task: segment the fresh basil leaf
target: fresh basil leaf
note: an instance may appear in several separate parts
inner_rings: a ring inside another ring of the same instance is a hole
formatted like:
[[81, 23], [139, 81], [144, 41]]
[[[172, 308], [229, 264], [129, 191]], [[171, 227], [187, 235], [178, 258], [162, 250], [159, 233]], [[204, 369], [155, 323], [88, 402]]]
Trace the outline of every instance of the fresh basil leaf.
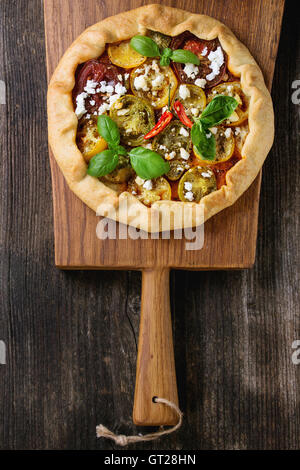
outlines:
[[186, 63], [191, 63], [197, 65], [201, 64], [199, 58], [195, 54], [190, 51], [181, 49], [177, 49], [172, 52], [171, 59], [173, 62]]
[[214, 97], [201, 114], [200, 119], [201, 123], [207, 128], [216, 126], [223, 122], [225, 119], [229, 118], [238, 105], [238, 102], [233, 97], [222, 95], [218, 95]]
[[159, 57], [160, 55], [160, 51], [158, 46], [155, 41], [154, 41], [150, 38], [146, 36], [139, 35], [135, 35], [130, 41], [130, 44], [133, 49], [142, 55], [146, 56], [147, 57]]
[[144, 179], [150, 179], [158, 177], [168, 172], [170, 168], [169, 163], [164, 160], [159, 154], [153, 151], [147, 149], [143, 147], [136, 147], [130, 151], [129, 155], [131, 164], [138, 176]]
[[99, 177], [104, 176], [112, 172], [116, 167], [118, 163], [118, 157], [117, 153], [113, 150], [104, 150], [104, 151], [96, 155], [90, 160], [88, 168], [87, 173], [92, 176]]
[[126, 156], [128, 153], [127, 149], [120, 145], [119, 145], [114, 149], [117, 154], [120, 155]]
[[210, 160], [214, 160], [216, 153], [216, 143], [214, 135], [210, 131], [205, 129], [198, 120], [193, 126], [191, 130], [191, 137], [192, 141], [195, 146], [197, 151], [203, 159]]
[[162, 56], [160, 60], [160, 65], [164, 67], [164, 66], [168, 66], [170, 63], [170, 58], [166, 57], [167, 56]]
[[160, 64], [162, 66], [168, 66], [170, 63], [170, 57], [171, 57], [173, 52], [172, 49], [168, 48], [164, 48], [161, 55]]
[[119, 130], [117, 125], [109, 116], [105, 115], [102, 115], [98, 117], [97, 125], [98, 123], [98, 131], [101, 136], [105, 139], [108, 144], [109, 148], [114, 148], [118, 146], [120, 142], [120, 135]]

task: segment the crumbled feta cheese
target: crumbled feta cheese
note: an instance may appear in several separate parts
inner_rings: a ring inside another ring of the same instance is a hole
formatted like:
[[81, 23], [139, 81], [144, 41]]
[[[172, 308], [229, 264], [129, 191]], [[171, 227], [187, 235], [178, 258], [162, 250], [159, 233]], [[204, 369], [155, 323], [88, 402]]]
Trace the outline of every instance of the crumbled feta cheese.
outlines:
[[121, 116], [125, 115], [130, 111], [129, 108], [124, 108], [126, 109], [122, 109], [118, 111], [117, 110], [117, 115]]
[[127, 80], [128, 79], [130, 74], [128, 73], [127, 72], [124, 76], [125, 80]]
[[184, 68], [183, 70], [185, 74], [186, 74], [188, 78], [190, 78], [194, 79], [198, 73], [199, 72], [199, 68], [195, 65], [190, 63], [186, 63]]
[[109, 105], [106, 103], [102, 103], [99, 108], [98, 111], [98, 115], [103, 115], [101, 114], [107, 113], [105, 112], [109, 109]]
[[231, 135], [231, 128], [227, 128], [224, 133], [226, 138], [228, 139]]
[[163, 107], [161, 111], [162, 111], [162, 114], [168, 110], [168, 106], [164, 106], [166, 107]]
[[235, 130], [235, 135], [238, 136], [241, 132], [241, 131], [240, 127], [236, 127]]
[[187, 191], [184, 195], [184, 196], [188, 201], [192, 202], [194, 200], [194, 196], [192, 191]]
[[90, 105], [93, 106], [95, 105], [95, 100], [90, 100]]
[[185, 149], [181, 147], [180, 150], [180, 155], [182, 159], [187, 160], [188, 160], [189, 156], [189, 154]]
[[209, 129], [211, 133], [214, 133], [212, 134], [216, 135], [218, 131], [218, 128], [217, 127], [213, 127]]
[[212, 72], [205, 77], [209, 81], [213, 80], [220, 72], [220, 68], [224, 63], [224, 57], [223, 52], [220, 46], [214, 51], [211, 51], [208, 56], [208, 58], [211, 62], [209, 66], [212, 71]]
[[199, 87], [204, 88], [206, 84], [207, 81], [205, 80], [207, 79], [199, 78], [195, 80], [195, 85]]
[[156, 78], [152, 80], [152, 87], [159, 87], [162, 83], [164, 80], [164, 75], [160, 73], [155, 77]]
[[86, 87], [85, 85], [84, 91], [89, 94], [95, 94], [96, 92], [96, 88], [98, 85], [99, 84], [95, 81], [91, 80], [87, 80]]
[[137, 192], [133, 190], [132, 189], [132, 194], [135, 195], [137, 194]]
[[110, 108], [121, 96], [122, 95], [116, 94], [115, 94], [109, 97], [109, 110]]
[[208, 139], [211, 138], [212, 134], [210, 132], [206, 134], [206, 136]]
[[189, 132], [183, 127], [182, 126], [179, 133], [185, 137], [188, 137], [189, 136]]
[[202, 56], [206, 56], [208, 51], [207, 47], [206, 47], [202, 50], [201, 54]]
[[145, 75], [141, 75], [136, 77], [135, 76], [134, 82], [134, 86], [136, 90], [140, 90], [141, 89], [144, 91], [148, 91], [149, 89], [147, 82], [145, 78]]
[[117, 76], [120, 82], [121, 80], [122, 82], [123, 78], [121, 74], [119, 74], [117, 75]]
[[143, 183], [143, 187], [147, 190], [152, 190], [153, 186], [152, 181], [150, 180], [146, 180], [144, 184]]
[[201, 175], [203, 178], [210, 178], [212, 175], [213, 174], [209, 171], [205, 172], [202, 172]]
[[160, 68], [157, 61], [155, 60], [153, 60], [151, 66], [152, 69], [156, 72], [160, 72]]
[[165, 159], [167, 160], [171, 160], [176, 156], [176, 152], [175, 151], [171, 151], [173, 152], [167, 153], [165, 155]]
[[192, 191], [192, 183], [190, 182], [184, 182], [184, 189], [187, 191]]
[[115, 93], [121, 95], [123, 95], [127, 93], [127, 91], [126, 87], [124, 87], [121, 83], [117, 83], [115, 86]]
[[111, 85], [107, 85], [106, 88], [106, 90], [105, 90], [108, 95], [112, 95], [114, 92], [114, 87]]
[[179, 95], [182, 100], [186, 100], [185, 99], [190, 97], [190, 92], [187, 86], [185, 85], [180, 85], [179, 90]]
[[78, 119], [79, 119], [87, 112], [85, 108], [85, 99], [86, 99], [88, 95], [86, 92], [83, 92], [77, 96], [76, 99], [76, 106], [75, 113]]
[[168, 150], [166, 146], [164, 145], [159, 145], [159, 149], [164, 150], [168, 151], [166, 150]]
[[138, 176], [137, 176], [135, 180], [136, 184], [141, 185], [143, 185], [145, 181], [145, 180], [141, 178]]
[[197, 116], [199, 113], [199, 109], [197, 108], [191, 108], [191, 112], [193, 116]]
[[152, 150], [152, 144], [150, 143], [146, 143], [148, 144], [143, 145], [143, 147], [148, 149]]

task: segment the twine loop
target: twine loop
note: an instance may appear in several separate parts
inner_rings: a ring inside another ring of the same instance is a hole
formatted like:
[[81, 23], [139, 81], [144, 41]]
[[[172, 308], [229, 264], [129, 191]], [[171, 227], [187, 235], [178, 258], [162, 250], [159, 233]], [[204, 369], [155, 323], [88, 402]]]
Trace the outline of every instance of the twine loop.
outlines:
[[143, 435], [139, 435], [127, 436], [123, 434], [118, 435], [114, 433], [107, 428], [101, 424], [96, 427], [96, 433], [98, 438], [102, 438], [101, 437], [113, 440], [117, 445], [124, 447], [132, 443], [155, 440], [165, 435], [173, 433], [181, 427], [183, 419], [183, 414], [179, 408], [176, 404], [166, 399], [156, 397], [154, 400], [155, 403], [160, 403], [165, 405], [174, 410], [178, 418], [177, 424], [168, 429], [164, 429], [162, 426], [158, 432]]

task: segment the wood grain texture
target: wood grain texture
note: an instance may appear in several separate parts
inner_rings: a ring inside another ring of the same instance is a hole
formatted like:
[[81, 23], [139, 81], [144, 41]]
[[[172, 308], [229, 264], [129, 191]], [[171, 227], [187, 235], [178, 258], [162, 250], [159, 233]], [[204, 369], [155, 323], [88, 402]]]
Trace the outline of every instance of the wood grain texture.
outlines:
[[[46, 88], [45, 52], [42, 6], [40, 0], [1, 0], [0, 5], [0, 79], [7, 83], [7, 106], [0, 105], [0, 152], [2, 159], [0, 170], [0, 337], [7, 345], [7, 366], [0, 365], [0, 449], [114, 449], [109, 441], [95, 439], [95, 426], [101, 422], [117, 432], [128, 433], [144, 432], [132, 424], [131, 416], [135, 373], [137, 336], [139, 321], [141, 278], [139, 272], [111, 271], [59, 271], [53, 265], [54, 244], [50, 169], [48, 163], [45, 92]], [[291, 363], [292, 342], [300, 337], [299, 296], [299, 158], [299, 106], [291, 103], [292, 82], [300, 77], [300, 46], [297, 17], [293, 2], [288, 0], [286, 8], [272, 93], [277, 117], [275, 143], [264, 167], [260, 206], [256, 263], [252, 270], [203, 272], [171, 271], [171, 292], [177, 379], [180, 403], [185, 415], [183, 427], [179, 432], [160, 441], [131, 446], [131, 449], [300, 449], [300, 367]]]
[[162, 397], [178, 405], [178, 397], [173, 347], [172, 328], [170, 307], [169, 269], [143, 270], [142, 276], [141, 314], [138, 349], [136, 380], [133, 415], [134, 424], [149, 426], [173, 425], [177, 423], [178, 417], [175, 413], [164, 405], [152, 402], [154, 397]]
[[[253, 265], [255, 257], [260, 185], [260, 175], [245, 194], [231, 207], [223, 211], [205, 224], [205, 239], [203, 249], [189, 252], [185, 248], [186, 240], [177, 240], [172, 235], [171, 240], [132, 240], [128, 238], [124, 240], [99, 240], [96, 235], [96, 227], [100, 219], [68, 189], [62, 175], [50, 151], [53, 189], [55, 241], [55, 261], [57, 266], [64, 268], [106, 269], [112, 267], [139, 269], [155, 267], [174, 267], [192, 269], [215, 269], [246, 268]], [[267, 84], [270, 88], [274, 69], [284, 1], [260, 0], [241, 1], [237, 0], [208, 2], [203, 0], [177, 0], [176, 2], [162, 1], [161, 3], [194, 12], [209, 14], [226, 23], [249, 48], [263, 70]], [[121, 2], [114, 0], [99, 2], [95, 0], [44, 0], [48, 74], [49, 80], [62, 54], [77, 36], [88, 26], [116, 13], [153, 2], [149, 1], [129, 0]]]

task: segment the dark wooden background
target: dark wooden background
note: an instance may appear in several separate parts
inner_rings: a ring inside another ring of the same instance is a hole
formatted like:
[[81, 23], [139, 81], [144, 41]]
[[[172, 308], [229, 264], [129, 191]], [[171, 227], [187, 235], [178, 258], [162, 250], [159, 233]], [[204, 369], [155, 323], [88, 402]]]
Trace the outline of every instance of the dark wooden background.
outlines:
[[[7, 365], [0, 365], [0, 449], [113, 449], [112, 442], [95, 439], [95, 425], [101, 422], [119, 432], [137, 432], [131, 421], [140, 301], [140, 273], [119, 271], [99, 272], [62, 272], [54, 267], [53, 226], [51, 185], [47, 143], [45, 49], [42, 4], [41, 0], [0, 0], [0, 79], [7, 83], [7, 105], [0, 105], [0, 201], [0, 288], [0, 339], [7, 344]], [[292, 103], [292, 82], [300, 77], [300, 44], [295, 3], [288, 0], [285, 13], [273, 88], [277, 132], [274, 147], [264, 167], [260, 210], [256, 265], [253, 270], [229, 272], [171, 272], [171, 290], [177, 372], [181, 407], [185, 414], [184, 425], [178, 433], [154, 443], [138, 444], [138, 449], [300, 449], [300, 366], [292, 363], [292, 342], [300, 337], [299, 298], [299, 106]]]

